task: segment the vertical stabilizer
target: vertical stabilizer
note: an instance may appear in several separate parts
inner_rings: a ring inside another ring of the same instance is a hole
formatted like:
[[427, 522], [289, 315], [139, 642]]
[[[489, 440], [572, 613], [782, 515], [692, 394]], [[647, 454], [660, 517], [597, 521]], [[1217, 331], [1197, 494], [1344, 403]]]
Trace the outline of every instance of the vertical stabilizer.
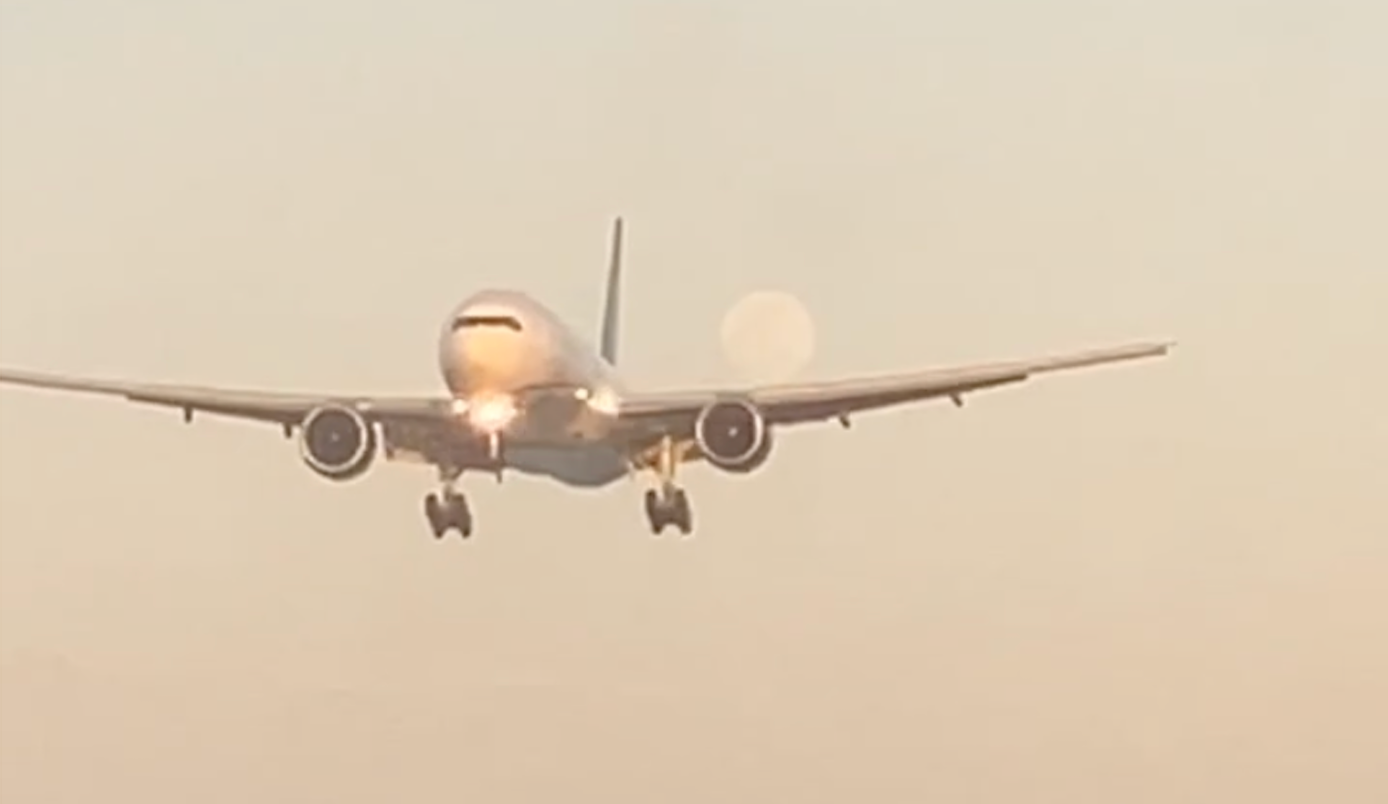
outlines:
[[610, 259], [601, 329], [601, 356], [610, 364], [615, 365], [617, 361], [619, 334], [622, 258], [623, 221], [619, 216], [613, 223]]

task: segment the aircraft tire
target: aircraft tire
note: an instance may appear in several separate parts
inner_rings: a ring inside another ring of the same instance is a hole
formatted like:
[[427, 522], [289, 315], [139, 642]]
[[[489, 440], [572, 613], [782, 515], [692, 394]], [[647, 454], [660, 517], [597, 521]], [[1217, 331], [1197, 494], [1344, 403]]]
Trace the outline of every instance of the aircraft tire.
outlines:
[[436, 539], [441, 538], [448, 531], [449, 524], [445, 518], [446, 514], [437, 495], [430, 492], [424, 499], [424, 512], [432, 533]]
[[678, 527], [682, 535], [689, 536], [693, 531], [693, 519], [692, 508], [686, 492], [681, 488], [676, 493], [672, 502], [671, 522]]
[[649, 488], [644, 494], [645, 511], [648, 518], [649, 526], [653, 536], [659, 536], [666, 525], [666, 514], [656, 491]]
[[473, 530], [473, 519], [468, 502], [465, 496], [460, 493], [452, 496], [447, 502], [449, 523], [458, 530], [462, 538], [469, 538]]

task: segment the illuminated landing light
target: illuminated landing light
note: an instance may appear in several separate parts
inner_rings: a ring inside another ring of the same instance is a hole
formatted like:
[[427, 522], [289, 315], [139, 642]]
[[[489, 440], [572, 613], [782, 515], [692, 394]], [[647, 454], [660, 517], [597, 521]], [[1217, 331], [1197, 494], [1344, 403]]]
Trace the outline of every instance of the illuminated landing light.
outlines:
[[599, 413], [608, 416], [616, 416], [620, 409], [620, 400], [615, 392], [605, 387], [593, 390], [584, 389], [584, 394], [581, 398], [585, 401], [590, 408]]
[[486, 438], [487, 458], [493, 465], [497, 482], [501, 482], [505, 466], [502, 456], [502, 435], [519, 413], [514, 399], [508, 396], [502, 395], [469, 399], [455, 398], [450, 405], [452, 413]]
[[471, 426], [488, 433], [497, 433], [506, 428], [514, 419], [518, 413], [514, 400], [506, 396], [499, 396], [477, 400], [468, 405], [466, 415]]
[[514, 401], [508, 396], [490, 396], [472, 399], [456, 398], [451, 402], [450, 408], [453, 415], [466, 421], [472, 428], [489, 433], [497, 433], [507, 428], [519, 413]]

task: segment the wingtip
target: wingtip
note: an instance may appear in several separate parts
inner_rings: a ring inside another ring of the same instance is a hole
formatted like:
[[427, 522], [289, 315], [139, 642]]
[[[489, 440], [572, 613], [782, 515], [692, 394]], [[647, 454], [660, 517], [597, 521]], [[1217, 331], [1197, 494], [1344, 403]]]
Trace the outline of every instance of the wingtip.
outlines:
[[1165, 355], [1175, 348], [1177, 342], [1173, 340], [1153, 340], [1132, 345], [1132, 350], [1140, 354], [1159, 356]]

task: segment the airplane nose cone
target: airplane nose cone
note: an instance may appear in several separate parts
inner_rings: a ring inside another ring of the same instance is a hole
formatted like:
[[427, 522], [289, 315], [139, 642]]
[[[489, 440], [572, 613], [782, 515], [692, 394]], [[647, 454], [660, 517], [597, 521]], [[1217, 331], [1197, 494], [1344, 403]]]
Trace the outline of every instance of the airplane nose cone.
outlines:
[[532, 356], [528, 353], [525, 340], [520, 334], [504, 328], [477, 328], [479, 329], [448, 333], [445, 338], [442, 367], [450, 388], [455, 394], [468, 395], [484, 392], [504, 392], [523, 387], [533, 379], [534, 370]]

